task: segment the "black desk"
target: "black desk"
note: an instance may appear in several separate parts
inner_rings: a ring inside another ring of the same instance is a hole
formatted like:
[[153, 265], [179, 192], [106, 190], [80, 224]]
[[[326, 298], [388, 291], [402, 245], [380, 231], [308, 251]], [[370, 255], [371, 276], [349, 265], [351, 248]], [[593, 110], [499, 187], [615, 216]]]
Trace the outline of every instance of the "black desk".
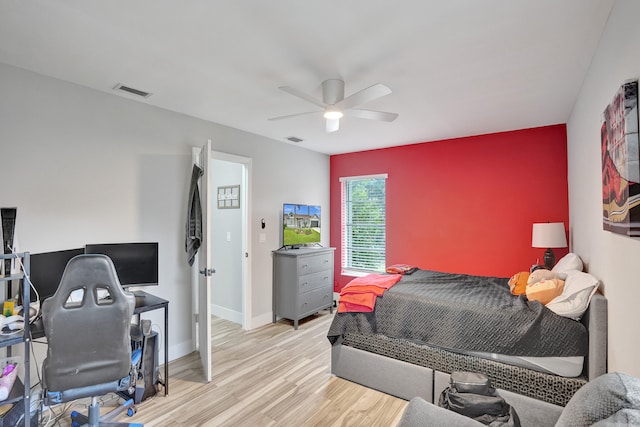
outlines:
[[164, 336], [162, 337], [164, 342], [164, 384], [165, 396], [168, 395], [168, 385], [169, 381], [168, 366], [169, 365], [168, 358], [168, 305], [169, 301], [156, 296], [144, 291], [137, 290], [133, 293], [136, 295], [136, 306], [133, 314], [138, 316], [138, 323], [140, 323], [141, 315], [142, 313], [163, 308], [164, 310]]
[[[140, 296], [136, 298], [136, 306], [133, 314], [138, 316], [138, 323], [140, 323], [140, 316], [142, 313], [163, 308], [164, 310], [164, 335], [163, 339], [164, 343], [164, 382], [165, 396], [168, 395], [168, 384], [169, 382], [168, 367], [168, 305], [169, 301], [143, 291], [135, 291], [135, 294]], [[43, 324], [41, 317], [30, 325], [31, 338], [34, 339], [45, 337]]]

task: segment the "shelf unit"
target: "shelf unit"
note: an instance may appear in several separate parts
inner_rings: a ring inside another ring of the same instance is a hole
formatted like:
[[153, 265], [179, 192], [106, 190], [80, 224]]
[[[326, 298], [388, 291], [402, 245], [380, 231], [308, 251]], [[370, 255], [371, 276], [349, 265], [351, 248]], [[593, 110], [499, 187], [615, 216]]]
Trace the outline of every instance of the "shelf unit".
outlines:
[[[22, 358], [22, 363], [24, 375], [23, 379], [17, 378], [7, 399], [0, 401], [0, 405], [13, 404], [23, 404], [23, 427], [30, 427], [31, 423], [30, 404], [30, 348], [31, 340], [27, 317], [24, 330], [10, 335], [0, 335], [0, 348], [6, 348], [7, 357], [11, 356], [13, 346], [22, 345], [24, 349], [24, 354]], [[29, 313], [30, 301], [30, 286], [27, 278], [30, 270], [30, 255], [28, 251], [23, 253], [9, 254], [0, 254], [0, 261], [4, 264], [6, 260], [19, 259], [23, 267], [22, 272], [18, 274], [0, 276], [0, 284], [7, 295], [6, 286], [10, 287], [16, 282], [23, 285], [18, 287], [22, 289], [23, 294], [22, 297], [23, 305], [27, 314]]]

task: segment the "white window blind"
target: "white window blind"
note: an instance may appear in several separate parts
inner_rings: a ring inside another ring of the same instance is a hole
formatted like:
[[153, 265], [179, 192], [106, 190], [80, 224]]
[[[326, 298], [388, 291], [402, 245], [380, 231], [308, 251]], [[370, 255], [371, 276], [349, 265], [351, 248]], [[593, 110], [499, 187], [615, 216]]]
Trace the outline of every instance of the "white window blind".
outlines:
[[341, 205], [342, 227], [341, 239], [342, 249], [342, 273], [355, 275], [365, 272], [384, 272], [386, 264], [386, 174], [380, 175], [374, 175], [340, 178], [342, 191]]

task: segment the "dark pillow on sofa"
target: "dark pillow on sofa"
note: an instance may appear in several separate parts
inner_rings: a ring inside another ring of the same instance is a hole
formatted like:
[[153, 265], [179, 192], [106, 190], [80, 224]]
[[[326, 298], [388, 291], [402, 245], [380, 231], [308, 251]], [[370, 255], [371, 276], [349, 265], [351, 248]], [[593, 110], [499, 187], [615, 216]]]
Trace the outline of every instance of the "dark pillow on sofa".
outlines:
[[601, 426], [626, 424], [631, 425], [636, 425], [640, 423], [640, 379], [621, 373], [614, 372], [602, 375], [589, 382], [577, 391], [568, 403], [557, 422], [556, 427], [573, 426], [591, 426], [595, 424]]

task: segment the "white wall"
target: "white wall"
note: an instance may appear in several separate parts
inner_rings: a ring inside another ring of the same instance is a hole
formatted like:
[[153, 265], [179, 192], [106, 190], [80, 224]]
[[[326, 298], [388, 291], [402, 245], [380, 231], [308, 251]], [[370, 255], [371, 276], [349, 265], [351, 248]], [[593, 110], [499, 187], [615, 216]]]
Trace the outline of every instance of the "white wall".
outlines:
[[601, 115], [622, 83], [627, 79], [640, 77], [640, 3], [636, 0], [616, 0], [598, 49], [595, 55], [568, 124], [569, 192], [572, 250], [580, 255], [587, 265], [588, 271], [602, 280], [604, 293], [609, 302], [609, 340], [608, 361], [609, 371], [621, 371], [640, 377], [640, 364], [637, 359], [640, 352], [640, 334], [637, 329], [640, 324], [640, 241], [603, 231], [602, 220], [602, 198], [600, 136]]
[[[283, 201], [298, 200], [303, 192], [310, 203], [322, 204], [324, 212], [329, 212], [329, 160], [328, 156], [237, 130], [154, 107], [118, 96], [97, 91], [0, 64], [0, 178], [3, 184], [0, 193], [0, 207], [18, 207], [16, 231], [21, 250], [35, 253], [82, 246], [86, 243], [129, 241], [158, 241], [160, 246], [160, 286], [149, 291], [169, 300], [170, 329], [169, 334], [170, 360], [192, 351], [190, 314], [191, 302], [190, 273], [184, 249], [187, 194], [191, 168], [191, 148], [212, 139], [214, 150], [251, 158], [253, 175], [250, 219], [251, 235], [250, 249], [253, 328], [271, 320], [272, 252], [280, 246], [279, 224]], [[154, 324], [163, 325], [160, 311], [148, 314]], [[266, 230], [260, 228], [260, 218], [266, 218]], [[259, 243], [259, 233], [266, 233], [265, 242]], [[323, 219], [328, 230], [328, 214]], [[328, 245], [328, 232], [322, 244]]]

